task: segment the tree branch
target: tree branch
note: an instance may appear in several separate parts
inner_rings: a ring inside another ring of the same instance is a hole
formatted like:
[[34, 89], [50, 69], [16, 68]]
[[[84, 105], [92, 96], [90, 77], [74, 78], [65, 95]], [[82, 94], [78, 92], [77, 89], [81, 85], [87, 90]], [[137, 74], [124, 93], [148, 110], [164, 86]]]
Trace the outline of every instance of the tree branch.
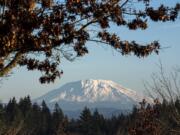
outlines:
[[122, 8], [124, 6], [130, 1], [128, 0], [126, 0], [120, 7]]
[[17, 64], [21, 57], [22, 57], [23, 53], [21, 52], [17, 52], [14, 57], [14, 59], [10, 62], [8, 62], [10, 63], [5, 66], [7, 67], [5, 67], [1, 70], [0, 71], [0, 77], [2, 77], [6, 75], [15, 67], [16, 67]]
[[83, 30], [83, 29], [92, 24], [97, 22], [97, 20], [95, 19], [91, 21], [82, 26], [79, 31]]
[[101, 43], [109, 45], [109, 43], [103, 41], [92, 39], [88, 39], [88, 41], [94, 42]]

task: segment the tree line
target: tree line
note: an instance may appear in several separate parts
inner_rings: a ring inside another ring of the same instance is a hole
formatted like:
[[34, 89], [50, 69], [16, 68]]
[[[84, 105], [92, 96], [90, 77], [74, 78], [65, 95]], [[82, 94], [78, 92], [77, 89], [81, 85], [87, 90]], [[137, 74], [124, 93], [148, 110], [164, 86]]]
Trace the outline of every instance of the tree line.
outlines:
[[6, 105], [0, 104], [0, 135], [172, 135], [180, 135], [180, 100], [178, 99], [174, 102], [169, 102], [165, 100], [161, 103], [156, 99], [153, 105], [148, 104], [144, 99], [140, 104], [139, 107], [134, 107], [131, 113], [127, 114], [120, 114], [117, 116], [113, 116], [110, 118], [105, 117], [96, 110], [92, 113], [89, 108], [85, 107], [82, 111], [78, 119], [70, 119], [65, 115], [60, 107], [56, 103], [53, 111], [50, 111], [48, 107], [44, 101], [39, 105], [35, 103], [33, 104], [29, 96], [22, 98], [17, 102], [15, 98], [10, 99]]

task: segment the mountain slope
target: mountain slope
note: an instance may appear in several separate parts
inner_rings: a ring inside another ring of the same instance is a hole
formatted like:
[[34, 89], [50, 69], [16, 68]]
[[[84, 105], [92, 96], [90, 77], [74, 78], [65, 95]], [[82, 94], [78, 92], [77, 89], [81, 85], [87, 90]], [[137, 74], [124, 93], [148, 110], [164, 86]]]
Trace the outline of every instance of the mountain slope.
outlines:
[[139, 94], [135, 91], [128, 89], [125, 88], [118, 84], [108, 80], [98, 80], [88, 79], [90, 80], [85, 80], [68, 83], [64, 85], [58, 89], [51, 91], [35, 100], [36, 102], [41, 103], [44, 99], [48, 105], [52, 108], [56, 102], [58, 103], [63, 110], [73, 111], [74, 110], [82, 110], [82, 108], [86, 106], [90, 108], [113, 108], [123, 110], [127, 110], [132, 109], [133, 106], [136, 105], [145, 98], [149, 102], [151, 102], [151, 99]]

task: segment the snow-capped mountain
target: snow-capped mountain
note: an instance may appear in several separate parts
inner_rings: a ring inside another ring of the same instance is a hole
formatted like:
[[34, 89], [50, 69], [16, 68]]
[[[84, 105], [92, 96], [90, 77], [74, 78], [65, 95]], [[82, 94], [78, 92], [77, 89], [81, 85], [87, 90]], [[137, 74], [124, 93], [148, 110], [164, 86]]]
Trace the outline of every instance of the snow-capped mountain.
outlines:
[[40, 103], [41, 103], [43, 99], [48, 105], [51, 109], [53, 107], [55, 103], [58, 103], [63, 110], [70, 111], [74, 111], [81, 110], [86, 106], [90, 108], [99, 108], [104, 109], [111, 108], [122, 110], [124, 111], [132, 109], [132, 107], [142, 101], [142, 99], [146, 99], [149, 103], [153, 101], [151, 99], [140, 94], [135, 91], [125, 88], [118, 84], [112, 81], [108, 80], [96, 80], [90, 79], [88, 80], [84, 80], [73, 82], [68, 83], [59, 88], [60, 89], [53, 90], [42, 96], [36, 99], [35, 102]]

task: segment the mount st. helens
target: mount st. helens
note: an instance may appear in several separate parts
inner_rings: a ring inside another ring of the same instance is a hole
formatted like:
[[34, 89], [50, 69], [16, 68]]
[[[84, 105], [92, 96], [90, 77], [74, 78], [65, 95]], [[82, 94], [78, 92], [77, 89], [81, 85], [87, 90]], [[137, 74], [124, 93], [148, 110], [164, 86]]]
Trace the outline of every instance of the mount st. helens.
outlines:
[[109, 110], [109, 113], [116, 112], [119, 110], [122, 112], [124, 112], [128, 111], [132, 109], [134, 105], [138, 105], [138, 103], [145, 99], [149, 102], [153, 102], [152, 101], [151, 99], [140, 94], [135, 91], [125, 88], [118, 84], [112, 81], [108, 80], [96, 80], [90, 79], [88, 80], [84, 80], [73, 82], [68, 83], [59, 88], [60, 89], [53, 90], [42, 96], [34, 100], [35, 102], [40, 103], [44, 100], [51, 109], [53, 109], [55, 103], [58, 103], [63, 110], [67, 112], [70, 112], [82, 110], [85, 106], [89, 108], [96, 108], [102, 112], [105, 111]]

